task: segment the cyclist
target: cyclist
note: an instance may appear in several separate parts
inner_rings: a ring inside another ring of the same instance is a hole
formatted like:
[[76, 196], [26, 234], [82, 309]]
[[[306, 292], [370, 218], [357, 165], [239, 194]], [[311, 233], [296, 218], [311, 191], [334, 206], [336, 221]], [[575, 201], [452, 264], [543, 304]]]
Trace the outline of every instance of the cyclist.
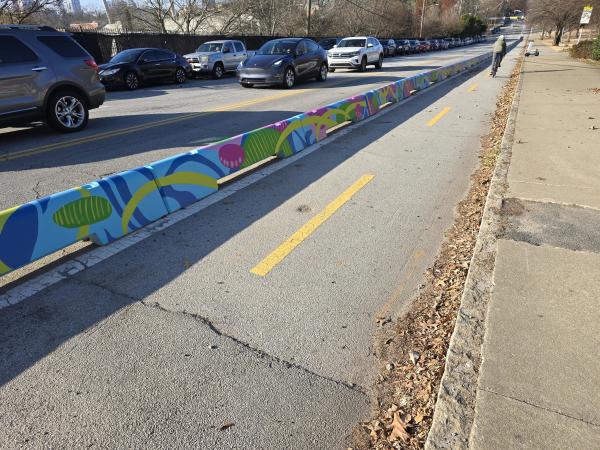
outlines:
[[502, 60], [506, 53], [506, 44], [505, 39], [502, 34], [497, 40], [494, 45], [493, 50], [493, 59], [491, 75], [495, 76], [497, 70], [500, 66]]

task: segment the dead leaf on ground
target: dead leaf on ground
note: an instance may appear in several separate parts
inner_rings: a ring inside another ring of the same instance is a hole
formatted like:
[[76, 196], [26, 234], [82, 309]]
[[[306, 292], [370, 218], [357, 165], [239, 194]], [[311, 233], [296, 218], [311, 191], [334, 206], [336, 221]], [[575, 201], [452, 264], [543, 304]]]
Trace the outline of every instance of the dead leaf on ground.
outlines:
[[389, 436], [389, 441], [396, 441], [400, 439], [405, 442], [410, 438], [410, 434], [406, 431], [406, 425], [400, 418], [398, 412], [396, 412], [393, 419], [392, 424], [392, 431]]
[[232, 422], [227, 422], [220, 427], [220, 431], [224, 431], [234, 426], [235, 424]]

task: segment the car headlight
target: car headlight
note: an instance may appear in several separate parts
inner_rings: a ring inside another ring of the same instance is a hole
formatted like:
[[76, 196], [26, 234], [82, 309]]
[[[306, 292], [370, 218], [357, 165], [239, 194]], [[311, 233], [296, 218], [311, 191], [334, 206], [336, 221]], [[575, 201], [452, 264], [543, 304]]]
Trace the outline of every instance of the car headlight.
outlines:
[[100, 72], [101, 76], [102, 75], [108, 76], [113, 75], [120, 71], [120, 68], [116, 68], [114, 69], [108, 69]]
[[200, 62], [204, 63], [208, 62], [209, 58], [208, 56], [201, 56], [199, 59]]
[[239, 70], [243, 69], [244, 65], [244, 63], [242, 62], [240, 62], [237, 67], [237, 70]]
[[352, 52], [347, 55], [351, 57], [355, 56], [358, 56], [360, 53], [360, 51], [354, 51], [356, 52]]

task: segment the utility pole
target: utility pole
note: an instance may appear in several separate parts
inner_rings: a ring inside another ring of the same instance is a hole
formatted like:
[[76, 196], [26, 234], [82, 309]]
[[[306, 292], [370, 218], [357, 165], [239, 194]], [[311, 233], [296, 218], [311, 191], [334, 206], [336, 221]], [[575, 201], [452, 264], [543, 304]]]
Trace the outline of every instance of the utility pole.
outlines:
[[423, 27], [425, 11], [426, 6], [425, 5], [425, 0], [423, 0], [422, 7], [422, 12], [421, 16], [420, 29], [419, 38], [422, 38]]
[[312, 4], [312, 0], [308, 0], [307, 22], [307, 37], [310, 37], [311, 33], [311, 22]]

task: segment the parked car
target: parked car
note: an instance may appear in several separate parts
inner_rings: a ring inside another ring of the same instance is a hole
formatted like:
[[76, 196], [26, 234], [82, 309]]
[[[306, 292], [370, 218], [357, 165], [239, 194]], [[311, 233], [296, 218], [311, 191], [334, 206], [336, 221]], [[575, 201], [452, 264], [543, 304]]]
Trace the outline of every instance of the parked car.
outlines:
[[192, 72], [191, 65], [181, 56], [169, 50], [154, 48], [133, 48], [117, 53], [108, 63], [100, 65], [100, 80], [106, 87], [124, 87], [130, 90], [134, 90], [144, 84], [160, 81], [169, 81], [183, 84]]
[[449, 43], [444, 39], [439, 39], [438, 41], [439, 45], [442, 50], [445, 50], [449, 48]]
[[421, 52], [426, 52], [430, 51], [431, 47], [429, 41], [425, 40], [421, 40], [423, 41], [420, 41], [420, 47], [419, 47]]
[[395, 41], [396, 45], [396, 54], [399, 55], [405, 55], [411, 53], [411, 48], [410, 43], [408, 40], [404, 39], [400, 39]]
[[234, 40], [222, 40], [218, 41], [212, 41], [204, 43], [197, 48], [195, 52], [184, 55], [184, 57], [190, 64], [194, 75], [198, 76], [202, 74], [211, 74], [215, 79], [219, 79], [227, 72], [234, 72], [239, 64], [247, 58], [247, 51], [244, 44], [240, 41]]
[[341, 38], [324, 38], [318, 41], [318, 43], [323, 49], [328, 50], [332, 48], [336, 45], [341, 41]]
[[452, 38], [445, 38], [444, 40], [449, 48], [454, 48], [455, 46], [454, 42]]
[[332, 49], [328, 51], [328, 58], [329, 70], [333, 72], [338, 68], [346, 68], [357, 69], [361, 71], [365, 71], [368, 65], [373, 65], [379, 70], [383, 64], [384, 53], [383, 46], [376, 38], [363, 36], [364, 37], [350, 37], [342, 39], [338, 45]]
[[430, 47], [433, 52], [433, 50], [438, 51], [436, 50], [441, 50], [441, 47], [438, 41], [439, 40], [434, 39], [429, 41], [430, 43]]
[[319, 81], [325, 81], [328, 75], [327, 52], [312, 40], [304, 38], [285, 38], [267, 41], [254, 55], [238, 65], [237, 72], [238, 80], [243, 87], [251, 87], [257, 85], [281, 85], [285, 88], [291, 88], [295, 85], [297, 80], [311, 78], [315, 78]]
[[88, 124], [89, 110], [99, 107], [105, 101], [105, 88], [99, 81], [97, 65], [89, 53], [76, 42], [70, 35], [45, 26], [19, 25], [0, 25], [0, 127], [25, 125], [35, 121], [44, 121], [60, 132], [73, 132], [82, 130]]
[[380, 41], [381, 44], [383, 48], [383, 53], [385, 57], [395, 56], [396, 50], [396, 45], [394, 40], [392, 39], [385, 39]]
[[409, 40], [410, 49], [410, 53], [413, 54], [417, 53], [419, 52], [420, 42], [417, 40]]

